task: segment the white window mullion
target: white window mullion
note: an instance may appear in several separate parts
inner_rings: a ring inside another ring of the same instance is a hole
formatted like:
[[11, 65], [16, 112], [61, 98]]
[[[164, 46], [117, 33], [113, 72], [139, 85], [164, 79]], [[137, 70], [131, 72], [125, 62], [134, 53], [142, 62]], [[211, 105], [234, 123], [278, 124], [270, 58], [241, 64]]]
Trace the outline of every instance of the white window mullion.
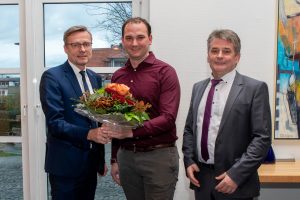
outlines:
[[47, 199], [47, 178], [44, 169], [45, 143], [45, 121], [41, 114], [40, 108], [39, 93], [38, 87], [41, 74], [43, 70], [44, 61], [43, 46], [43, 7], [41, 1], [31, 0], [25, 0], [25, 17], [26, 31], [24, 35], [26, 35], [25, 42], [26, 56], [25, 60], [26, 70], [26, 88], [23, 89], [26, 94], [27, 106], [27, 130], [29, 134], [27, 136], [27, 142], [29, 169], [29, 173], [30, 195], [28, 200], [36, 200]]

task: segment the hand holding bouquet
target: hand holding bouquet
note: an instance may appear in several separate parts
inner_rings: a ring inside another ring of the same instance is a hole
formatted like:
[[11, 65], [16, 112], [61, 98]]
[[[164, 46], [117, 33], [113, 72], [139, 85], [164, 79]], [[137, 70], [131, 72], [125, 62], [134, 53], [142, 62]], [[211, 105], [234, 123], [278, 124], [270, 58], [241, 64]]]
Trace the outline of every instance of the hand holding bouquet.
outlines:
[[95, 121], [102, 123], [112, 123], [118, 126], [131, 128], [135, 128], [142, 125], [145, 120], [150, 120], [149, 116], [145, 111], [152, 106], [148, 103], [144, 103], [143, 101], [139, 101], [134, 98], [130, 92], [130, 88], [123, 84], [111, 83], [104, 87], [96, 90], [94, 94], [85, 93], [80, 97], [79, 102], [76, 106], [75, 111], [81, 115], [86, 116]]

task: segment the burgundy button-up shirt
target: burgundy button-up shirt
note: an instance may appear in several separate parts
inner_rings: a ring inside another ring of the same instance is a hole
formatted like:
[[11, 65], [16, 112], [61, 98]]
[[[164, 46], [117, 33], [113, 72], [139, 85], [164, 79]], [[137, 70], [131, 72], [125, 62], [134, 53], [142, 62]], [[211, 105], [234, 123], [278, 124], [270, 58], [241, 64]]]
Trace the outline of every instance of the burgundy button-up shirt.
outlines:
[[130, 61], [128, 60], [124, 67], [121, 68], [114, 73], [111, 82], [125, 84], [130, 87], [130, 91], [137, 100], [142, 100], [146, 103], [149, 103], [153, 106], [147, 110], [151, 119], [144, 122], [144, 126], [133, 130], [133, 138], [128, 138], [121, 140], [113, 139], [112, 144], [112, 158], [115, 159], [118, 150], [120, 146], [129, 146], [144, 147], [156, 145], [173, 143], [177, 140], [175, 123], [177, 115], [180, 99], [180, 87], [178, 78], [175, 69], [168, 64], [157, 59], [151, 51], [149, 55], [135, 70], [131, 65]]

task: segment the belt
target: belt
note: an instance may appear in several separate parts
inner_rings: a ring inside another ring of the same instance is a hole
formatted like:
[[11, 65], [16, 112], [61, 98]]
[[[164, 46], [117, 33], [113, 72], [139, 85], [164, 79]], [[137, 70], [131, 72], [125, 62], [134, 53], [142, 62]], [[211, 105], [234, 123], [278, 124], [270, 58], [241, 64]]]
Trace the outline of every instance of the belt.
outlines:
[[[210, 169], [214, 169], [214, 167], [215, 169], [214, 164], [208, 164], [200, 162], [199, 161], [199, 166], [202, 167], [209, 168]], [[200, 168], [200, 170], [201, 170], [201, 169]]]
[[161, 144], [150, 146], [143, 147], [139, 147], [134, 144], [131, 146], [121, 146], [121, 148], [129, 151], [133, 151], [134, 153], [137, 152], [147, 152], [152, 151], [158, 149], [170, 147], [175, 147], [175, 143], [170, 143], [168, 144]]

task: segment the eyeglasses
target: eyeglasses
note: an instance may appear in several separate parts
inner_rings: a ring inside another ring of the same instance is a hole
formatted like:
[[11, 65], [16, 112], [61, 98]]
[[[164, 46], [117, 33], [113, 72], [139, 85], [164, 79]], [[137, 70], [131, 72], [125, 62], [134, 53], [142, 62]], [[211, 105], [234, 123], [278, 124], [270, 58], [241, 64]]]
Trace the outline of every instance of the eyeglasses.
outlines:
[[83, 43], [67, 43], [65, 44], [69, 45], [74, 49], [80, 49], [82, 46], [86, 49], [91, 48], [92, 44], [91, 42], [85, 42]]

